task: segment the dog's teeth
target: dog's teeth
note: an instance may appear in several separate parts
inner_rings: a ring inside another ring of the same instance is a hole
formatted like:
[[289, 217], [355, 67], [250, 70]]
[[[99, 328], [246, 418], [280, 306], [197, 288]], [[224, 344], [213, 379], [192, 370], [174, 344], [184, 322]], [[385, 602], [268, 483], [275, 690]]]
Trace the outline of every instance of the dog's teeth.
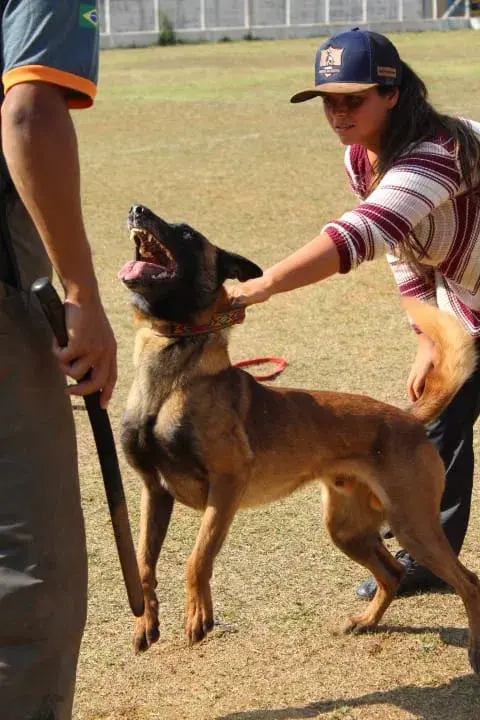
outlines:
[[173, 262], [174, 258], [170, 251], [156, 238], [154, 234], [145, 229], [139, 228], [131, 228], [130, 233], [131, 240], [135, 241], [140, 252], [141, 259], [147, 262], [151, 261], [159, 263], [162, 263], [162, 255], [163, 257], [163, 265], [167, 260], [167, 264]]
[[141, 241], [145, 238], [146, 232], [138, 228], [132, 228], [130, 231], [130, 239], [134, 241]]

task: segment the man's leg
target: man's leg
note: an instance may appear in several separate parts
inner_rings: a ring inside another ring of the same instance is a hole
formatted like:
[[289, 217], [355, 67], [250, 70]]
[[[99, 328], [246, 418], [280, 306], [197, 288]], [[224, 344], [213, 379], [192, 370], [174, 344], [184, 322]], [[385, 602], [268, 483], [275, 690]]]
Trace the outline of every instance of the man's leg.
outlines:
[[[0, 704], [2, 720], [70, 720], [78, 654], [86, 616], [87, 565], [83, 519], [80, 503], [75, 433], [70, 402], [64, 392], [65, 381], [51, 352], [51, 332], [36, 300], [23, 291], [11, 292], [0, 300]], [[29, 228], [23, 227], [22, 240]]]
[[[459, 554], [467, 530], [470, 510], [473, 481], [474, 460], [473, 453], [473, 428], [479, 412], [480, 392], [480, 369], [479, 367], [439, 417], [426, 428], [428, 437], [438, 449], [446, 468], [446, 482], [441, 504], [441, 524], [454, 551]], [[417, 563], [407, 551], [400, 550], [396, 558], [405, 565], [406, 573], [397, 591], [397, 595], [406, 595], [417, 591], [445, 587], [444, 583], [425, 568]], [[371, 576], [357, 588], [357, 595], [363, 599], [370, 599], [376, 591], [376, 583]]]

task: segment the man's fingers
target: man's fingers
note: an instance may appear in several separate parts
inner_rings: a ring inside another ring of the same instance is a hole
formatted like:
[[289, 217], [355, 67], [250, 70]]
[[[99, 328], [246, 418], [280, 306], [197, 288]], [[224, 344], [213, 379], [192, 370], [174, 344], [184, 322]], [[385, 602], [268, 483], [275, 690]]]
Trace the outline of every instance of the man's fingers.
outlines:
[[102, 392], [101, 403], [105, 407], [112, 394], [116, 379], [116, 344], [113, 332], [98, 297], [84, 305], [73, 302], [65, 301], [65, 317], [68, 336], [68, 345], [63, 348], [59, 347], [58, 342], [53, 342], [53, 352], [59, 363], [60, 368], [67, 377], [77, 380], [77, 384], [68, 385], [67, 393], [72, 396], [85, 396], [98, 391]]
[[59, 362], [59, 363], [65, 365], [69, 364], [73, 360], [74, 360], [78, 357], [79, 353], [75, 354], [74, 350], [72, 350], [72, 346], [70, 342], [66, 347], [60, 347], [55, 338], [51, 349]]
[[117, 366], [116, 359], [115, 356], [110, 364], [110, 368], [107, 380], [101, 391], [100, 404], [103, 409], [107, 409], [110, 400], [116, 383], [117, 377]]
[[116, 362], [115, 356], [108, 355], [103, 358], [101, 362], [92, 367], [90, 377], [73, 385], [69, 385], [67, 391], [68, 395], [81, 396], [85, 396], [101, 390], [101, 405], [105, 410], [113, 392], [117, 377]]
[[108, 378], [108, 365], [105, 361], [101, 364], [91, 368], [91, 375], [86, 379], [68, 387], [68, 394], [72, 395], [83, 396], [91, 394], [102, 389]]
[[95, 363], [95, 359], [94, 356], [87, 356], [77, 359], [67, 364], [62, 362], [60, 365], [62, 372], [75, 380], [80, 381], [85, 376]]
[[93, 379], [89, 379], [79, 383], [75, 384], [68, 385], [67, 390], [67, 394], [71, 396], [85, 396], [93, 393], [100, 389], [97, 383]]

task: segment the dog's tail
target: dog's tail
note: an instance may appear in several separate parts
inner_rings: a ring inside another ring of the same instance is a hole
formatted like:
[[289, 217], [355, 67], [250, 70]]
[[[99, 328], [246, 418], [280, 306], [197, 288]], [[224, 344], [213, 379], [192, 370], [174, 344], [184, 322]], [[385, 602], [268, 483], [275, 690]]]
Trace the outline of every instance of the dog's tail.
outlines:
[[403, 298], [403, 305], [415, 325], [435, 343], [435, 357], [434, 366], [427, 376], [423, 392], [417, 401], [410, 406], [409, 412], [420, 421], [425, 424], [435, 419], [449, 403], [473, 372], [476, 366], [477, 360], [474, 339], [454, 316], [413, 298]]

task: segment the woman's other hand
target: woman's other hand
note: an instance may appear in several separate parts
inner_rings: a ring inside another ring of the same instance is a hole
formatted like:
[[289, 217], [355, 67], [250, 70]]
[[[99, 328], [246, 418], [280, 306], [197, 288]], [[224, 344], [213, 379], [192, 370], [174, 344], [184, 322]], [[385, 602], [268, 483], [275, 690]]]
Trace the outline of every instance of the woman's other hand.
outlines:
[[407, 383], [407, 390], [409, 398], [412, 402], [417, 401], [424, 391], [426, 378], [429, 372], [432, 368], [434, 364], [435, 354], [435, 346], [432, 340], [422, 333], [419, 337], [417, 353], [410, 372]]

